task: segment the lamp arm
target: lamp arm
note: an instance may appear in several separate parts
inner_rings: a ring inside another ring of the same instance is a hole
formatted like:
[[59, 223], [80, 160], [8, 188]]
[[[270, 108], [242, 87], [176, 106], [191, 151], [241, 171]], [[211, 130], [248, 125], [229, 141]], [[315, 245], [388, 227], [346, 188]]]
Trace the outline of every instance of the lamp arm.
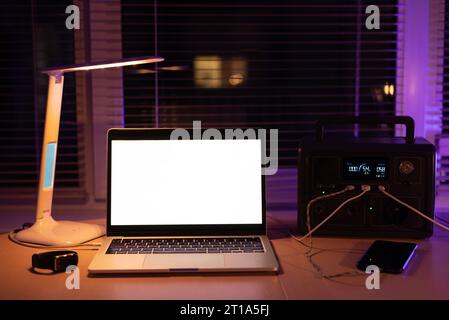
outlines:
[[36, 217], [36, 221], [51, 216], [56, 160], [60, 121], [64, 78], [63, 73], [51, 73], [49, 77], [48, 92], [46, 108], [45, 123], [41, 159], [41, 163], [39, 180], [37, 206]]
[[14, 237], [14, 241], [18, 243], [30, 243], [57, 247], [78, 245], [87, 241], [100, 237], [105, 234], [105, 227], [98, 225], [78, 222], [66, 221], [57, 221], [52, 218], [52, 203], [54, 184], [57, 149], [60, 123], [61, 109], [63, 89], [63, 73], [70, 72], [83, 71], [142, 64], [159, 62], [164, 60], [164, 58], [144, 56], [146, 57], [122, 59], [118, 60], [60, 67], [49, 68], [43, 71], [49, 78], [48, 92], [46, 109], [44, 135], [43, 140], [37, 202], [36, 220], [33, 226], [24, 229], [18, 232]]

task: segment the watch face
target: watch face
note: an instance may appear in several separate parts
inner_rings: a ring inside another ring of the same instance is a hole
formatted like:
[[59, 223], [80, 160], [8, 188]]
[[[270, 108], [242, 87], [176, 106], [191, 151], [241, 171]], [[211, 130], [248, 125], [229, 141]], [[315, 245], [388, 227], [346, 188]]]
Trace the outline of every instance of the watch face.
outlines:
[[76, 252], [72, 252], [64, 254], [55, 256], [54, 271], [65, 271], [68, 266], [73, 265], [77, 265], [78, 261], [78, 256]]

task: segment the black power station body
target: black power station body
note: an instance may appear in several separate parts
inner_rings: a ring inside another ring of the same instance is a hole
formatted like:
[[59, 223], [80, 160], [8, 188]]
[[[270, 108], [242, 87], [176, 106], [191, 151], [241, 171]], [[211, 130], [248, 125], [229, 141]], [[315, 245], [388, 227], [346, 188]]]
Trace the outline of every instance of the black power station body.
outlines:
[[[433, 224], [380, 192], [377, 187], [382, 184], [388, 192], [433, 219], [435, 196], [435, 147], [424, 138], [414, 138], [414, 122], [411, 117], [340, 117], [324, 118], [316, 123], [316, 137], [306, 138], [301, 141], [299, 146], [298, 173], [298, 227], [301, 234], [307, 234], [306, 213], [307, 205], [311, 199], [325, 194], [329, 194], [343, 189], [350, 184], [356, 187], [353, 191], [348, 191], [340, 195], [321, 200], [311, 205], [310, 218], [312, 228], [322, 221], [345, 200], [361, 192], [361, 185], [366, 184], [371, 186], [371, 190], [362, 197], [346, 205], [332, 218], [314, 233], [321, 235], [372, 237], [423, 238], [432, 236]], [[406, 138], [362, 137], [347, 138], [324, 136], [324, 126], [333, 124], [370, 124], [404, 124], [406, 128]]]

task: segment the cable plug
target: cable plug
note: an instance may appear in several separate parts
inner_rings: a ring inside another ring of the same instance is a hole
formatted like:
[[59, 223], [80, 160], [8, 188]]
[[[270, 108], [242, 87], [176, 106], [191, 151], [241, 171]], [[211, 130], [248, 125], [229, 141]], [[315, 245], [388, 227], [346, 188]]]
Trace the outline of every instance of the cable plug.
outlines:
[[345, 187], [345, 190], [350, 191], [355, 189], [355, 186], [353, 185], [349, 185]]
[[385, 186], [381, 185], [378, 186], [379, 191], [381, 191], [382, 192], [386, 190]]
[[361, 188], [363, 191], [367, 191], [366, 192], [371, 190], [371, 186], [369, 185], [362, 185]]

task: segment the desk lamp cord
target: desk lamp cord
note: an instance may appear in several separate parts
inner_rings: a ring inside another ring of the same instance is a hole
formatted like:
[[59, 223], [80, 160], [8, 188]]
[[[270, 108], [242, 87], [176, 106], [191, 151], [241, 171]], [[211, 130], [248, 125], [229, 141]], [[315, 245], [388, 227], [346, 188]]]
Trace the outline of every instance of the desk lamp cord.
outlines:
[[9, 240], [17, 244], [28, 247], [32, 248], [47, 249], [63, 249], [70, 248], [80, 250], [98, 250], [101, 245], [101, 243], [84, 243], [75, 245], [57, 246], [51, 246], [41, 245], [25, 242], [19, 240], [15, 237], [17, 233], [18, 232], [26, 228], [32, 224], [25, 223], [22, 227], [22, 229], [17, 229], [10, 232], [9, 232], [8, 236]]

